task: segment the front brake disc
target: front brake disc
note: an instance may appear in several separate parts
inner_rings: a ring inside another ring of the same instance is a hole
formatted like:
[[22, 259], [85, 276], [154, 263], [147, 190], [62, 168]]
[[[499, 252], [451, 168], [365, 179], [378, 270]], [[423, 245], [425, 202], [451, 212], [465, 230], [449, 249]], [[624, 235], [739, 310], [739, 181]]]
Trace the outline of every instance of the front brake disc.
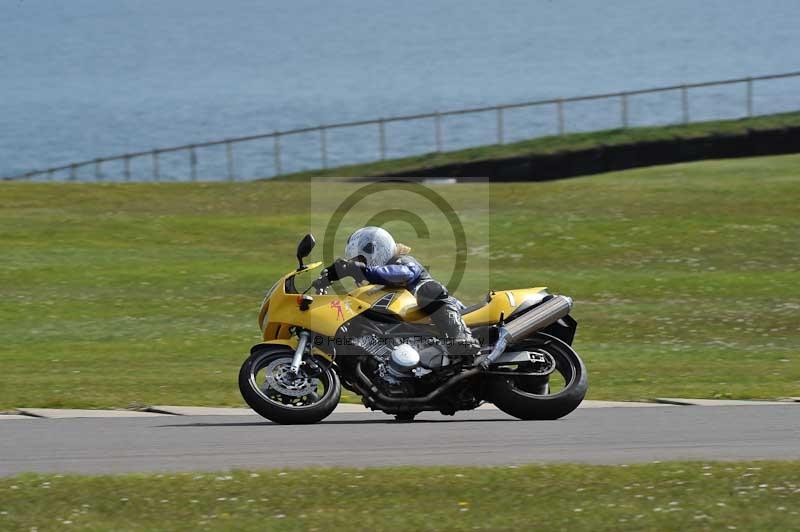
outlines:
[[302, 376], [293, 376], [290, 371], [290, 364], [281, 358], [270, 363], [265, 369], [265, 381], [269, 389], [274, 390], [283, 395], [293, 397], [302, 397], [308, 395], [316, 390], [320, 383], [319, 379]]

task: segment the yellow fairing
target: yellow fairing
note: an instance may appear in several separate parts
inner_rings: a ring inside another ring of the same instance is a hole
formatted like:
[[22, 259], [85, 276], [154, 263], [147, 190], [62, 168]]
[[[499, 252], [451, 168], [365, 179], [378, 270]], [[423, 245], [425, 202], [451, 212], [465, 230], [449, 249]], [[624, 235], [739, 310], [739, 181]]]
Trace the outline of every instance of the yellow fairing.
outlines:
[[313, 301], [308, 309], [302, 312], [299, 308], [299, 294], [286, 293], [286, 281], [292, 278], [298, 278], [319, 267], [321, 263], [309, 264], [305, 270], [288, 274], [281, 279], [267, 297], [262, 305], [259, 322], [264, 334], [264, 340], [290, 338], [289, 327], [293, 326], [308, 329], [322, 335], [333, 337], [341, 325], [367, 309], [369, 305], [350, 296], [328, 295], [313, 295]]
[[[279, 280], [266, 296], [259, 314], [259, 322], [265, 343], [278, 343], [296, 347], [296, 341], [290, 331], [290, 327], [300, 327], [328, 337], [334, 337], [341, 325], [372, 307], [388, 295], [392, 295], [391, 301], [385, 308], [378, 304], [383, 312], [387, 310], [407, 322], [424, 322], [430, 320], [417, 306], [415, 296], [405, 289], [371, 285], [357, 287], [345, 295], [313, 295], [313, 301], [307, 310], [300, 311], [300, 294], [286, 293], [286, 285], [318, 268], [322, 263], [313, 263], [302, 271], [290, 273]], [[539, 300], [548, 294], [545, 287], [491, 292], [488, 303], [464, 316], [465, 322], [471, 327], [497, 323], [501, 316], [508, 317], [515, 309], [531, 300]]]

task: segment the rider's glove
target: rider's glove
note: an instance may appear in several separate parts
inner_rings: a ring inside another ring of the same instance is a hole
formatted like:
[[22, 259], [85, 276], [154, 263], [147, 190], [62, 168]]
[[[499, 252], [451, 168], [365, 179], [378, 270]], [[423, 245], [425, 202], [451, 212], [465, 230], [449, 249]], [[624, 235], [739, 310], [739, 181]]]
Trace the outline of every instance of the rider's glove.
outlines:
[[358, 261], [349, 261], [350, 266], [349, 267], [354, 275], [363, 274], [367, 267], [365, 263]]
[[348, 276], [352, 277], [355, 281], [360, 282], [365, 280], [365, 271], [367, 267], [365, 263], [357, 261], [348, 261], [349, 263], [347, 267]]
[[338, 259], [326, 269], [326, 276], [329, 281], [336, 281], [348, 276], [345, 274], [346, 266], [346, 261], [342, 259]]
[[352, 277], [358, 281], [363, 280], [364, 276], [363, 272], [366, 267], [364, 263], [356, 261], [351, 261], [344, 259], [337, 259], [328, 269], [328, 279], [332, 281], [338, 280], [347, 277]]

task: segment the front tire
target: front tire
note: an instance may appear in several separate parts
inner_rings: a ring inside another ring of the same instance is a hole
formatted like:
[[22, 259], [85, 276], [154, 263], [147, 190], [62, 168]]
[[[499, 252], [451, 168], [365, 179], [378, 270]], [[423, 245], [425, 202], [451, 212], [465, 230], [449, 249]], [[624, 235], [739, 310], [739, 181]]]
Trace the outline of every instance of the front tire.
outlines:
[[[552, 420], [561, 418], [575, 410], [583, 400], [588, 390], [587, 371], [580, 357], [569, 345], [557, 338], [544, 333], [539, 333], [523, 340], [513, 348], [543, 350], [555, 360], [556, 369], [566, 383], [563, 388], [552, 393], [549, 382], [538, 377], [530, 377], [507, 375], [491, 375], [487, 388], [488, 399], [504, 412], [523, 420]], [[519, 368], [519, 372], [524, 372], [526, 368]]]
[[[284, 382], [278, 379], [285, 378], [285, 367], [291, 364], [293, 351], [277, 346], [258, 350], [246, 359], [241, 367], [238, 380], [240, 392], [247, 404], [261, 416], [280, 424], [310, 424], [317, 423], [331, 414], [338, 404], [341, 393], [341, 384], [338, 375], [330, 364], [318, 364], [319, 374], [312, 377], [306, 376], [293, 382]], [[261, 377], [262, 370], [271, 374]], [[301, 366], [301, 375], [305, 369]]]

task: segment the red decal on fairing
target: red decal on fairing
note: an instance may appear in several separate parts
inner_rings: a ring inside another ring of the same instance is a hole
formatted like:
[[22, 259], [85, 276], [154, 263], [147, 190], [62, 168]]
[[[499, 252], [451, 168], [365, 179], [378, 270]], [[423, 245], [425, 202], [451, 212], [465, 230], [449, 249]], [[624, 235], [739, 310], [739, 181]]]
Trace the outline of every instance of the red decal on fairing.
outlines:
[[342, 320], [344, 319], [343, 311], [341, 301], [337, 299], [332, 301], [331, 302], [330, 304], [331, 308], [335, 308], [337, 311], [337, 319]]

